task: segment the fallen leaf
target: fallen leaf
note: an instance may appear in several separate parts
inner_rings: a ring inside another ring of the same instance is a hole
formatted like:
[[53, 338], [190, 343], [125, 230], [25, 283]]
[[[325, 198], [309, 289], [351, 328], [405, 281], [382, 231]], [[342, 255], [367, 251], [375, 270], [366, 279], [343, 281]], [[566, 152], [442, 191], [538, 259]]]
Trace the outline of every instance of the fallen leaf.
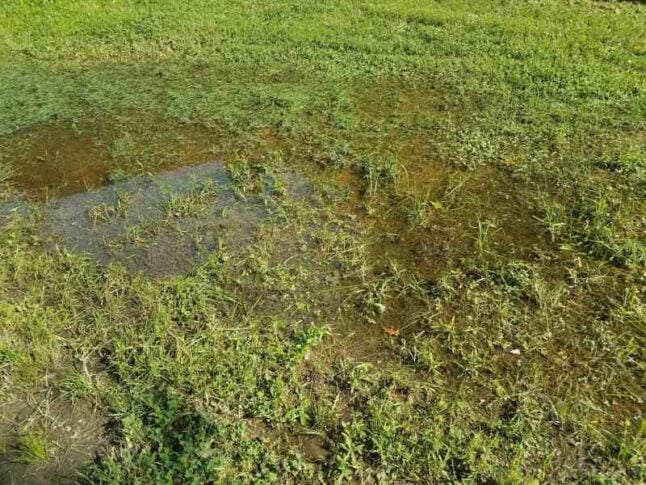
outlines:
[[386, 335], [393, 336], [400, 336], [400, 329], [396, 327], [383, 327], [383, 330]]

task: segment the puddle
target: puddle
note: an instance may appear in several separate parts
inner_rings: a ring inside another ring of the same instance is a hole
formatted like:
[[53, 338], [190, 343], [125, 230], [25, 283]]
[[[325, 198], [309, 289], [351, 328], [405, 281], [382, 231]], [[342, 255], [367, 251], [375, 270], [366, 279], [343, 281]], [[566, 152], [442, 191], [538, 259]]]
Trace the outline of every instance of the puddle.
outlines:
[[[239, 197], [223, 163], [212, 162], [206, 164], [184, 167], [150, 176], [140, 176], [124, 182], [56, 199], [45, 205], [43, 228], [45, 234], [52, 237], [58, 247], [94, 258], [104, 264], [118, 262], [130, 271], [140, 271], [154, 277], [184, 273], [201, 262], [222, 245], [233, 248], [244, 247], [253, 237], [257, 225], [272, 215], [263, 203], [265, 195], [272, 194], [274, 179], [262, 178], [263, 192], [251, 196]], [[288, 193], [300, 197], [307, 192], [303, 180], [293, 174], [281, 174], [275, 176]]]
[[45, 199], [52, 195], [62, 195], [81, 191], [103, 184], [111, 169], [107, 147], [97, 144], [91, 136], [63, 126], [53, 125], [31, 132], [24, 132], [10, 140], [12, 149], [10, 159], [17, 172], [12, 180], [18, 187], [33, 193], [39, 198]]
[[314, 435], [297, 435], [292, 437], [292, 445], [308, 460], [312, 462], [325, 463], [331, 452], [325, 447], [325, 441], [320, 436]]
[[188, 165], [204, 163], [214, 158], [214, 154], [225, 155], [217, 150], [217, 136], [204, 126], [172, 123], [164, 120], [143, 120], [138, 124], [129, 124], [127, 131], [116, 123], [108, 124], [85, 122], [82, 127], [60, 123], [55, 123], [21, 130], [8, 136], [0, 137], [0, 161], [9, 162], [13, 173], [9, 180], [13, 186], [24, 191], [33, 200], [46, 200], [86, 191], [106, 184], [115, 176], [141, 174]]

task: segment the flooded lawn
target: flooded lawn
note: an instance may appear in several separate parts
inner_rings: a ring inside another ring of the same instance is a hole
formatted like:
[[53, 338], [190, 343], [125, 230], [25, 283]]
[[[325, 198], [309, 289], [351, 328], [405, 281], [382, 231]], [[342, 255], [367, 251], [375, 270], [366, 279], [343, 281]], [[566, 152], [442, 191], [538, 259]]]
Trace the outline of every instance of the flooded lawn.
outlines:
[[[526, 375], [541, 365], [550, 374], [570, 364], [550, 351], [557, 341], [574, 341], [582, 336], [575, 323], [580, 305], [591, 305], [593, 292], [580, 292], [568, 282], [582, 263], [562, 253], [536, 219], [536, 207], [505, 167], [458, 167], [444, 161], [428, 135], [409, 137], [391, 150], [358, 157], [342, 156], [339, 163], [323, 164], [319, 156], [310, 159], [311, 147], [264, 129], [228, 161], [199, 162], [216, 152], [213, 133], [207, 130], [199, 144], [190, 141], [201, 129], [171, 140], [152, 132], [159, 145], [148, 145], [137, 135], [82, 134], [55, 126], [15, 138], [30, 147], [18, 162], [13, 193], [0, 206], [0, 214], [7, 229], [22, 219], [31, 220], [43, 255], [77, 271], [98, 271], [92, 280], [118, 278], [100, 285], [136, 285], [130, 298], [146, 298], [145, 304], [123, 307], [120, 296], [104, 317], [113, 322], [102, 331], [120, 333], [121, 312], [142, 312], [142, 322], [167, 316], [170, 327], [185, 318], [223, 340], [197, 350], [198, 356], [215, 346], [227, 354], [238, 345], [221, 333], [238, 328], [240, 318], [251, 328], [264, 328], [272, 318], [287, 323], [288, 328], [272, 335], [279, 340], [308, 338], [302, 333], [326, 331], [328, 336], [314, 346], [300, 371], [313, 380], [312, 395], [331, 396], [347, 387], [368, 385], [360, 375], [373, 367], [400, 377], [419, 412], [424, 400], [413, 389], [430, 379], [447, 398], [459, 392], [461, 382], [470, 382], [481, 400], [506, 409], [496, 391], [481, 385], [480, 375], [493, 369]], [[9, 404], [1, 407], [7, 416], [4, 475], [46, 483], [46, 473], [64, 474], [90, 466], [88, 456], [102, 453], [87, 446], [88, 455], [75, 450], [84, 443], [79, 424], [34, 435], [16, 419]], [[295, 450], [308, 462], [327, 467], [339, 446], [324, 432], [261, 423], [264, 433], [247, 430], [240, 436], [276, 450]], [[93, 347], [80, 351], [83, 386], [93, 387], [113, 379], [109, 362], [117, 352], [126, 352], [133, 363], [158, 345], [133, 351], [111, 345], [109, 339], [139, 338], [138, 330], [135, 337], [93, 337]], [[174, 347], [208, 345], [186, 328], [180, 343], [170, 343], [172, 359], [187, 359], [191, 351]], [[631, 398], [617, 397], [612, 402], [627, 419], [637, 411]], [[38, 468], [19, 459], [21, 439], [27, 439]], [[89, 435], [109, 447], [109, 427], [98, 424]], [[159, 162], [142, 171], [135, 162], [144, 155]], [[566, 380], [551, 393], [566, 398], [570, 381]], [[361, 412], [351, 397], [344, 398], [349, 414]], [[201, 380], [199, 385], [208, 393], [220, 392]], [[45, 278], [60, 278], [70, 269], [60, 270]], [[569, 325], [554, 326], [552, 319], [556, 315]], [[212, 372], [206, 366], [189, 380]], [[107, 417], [93, 417], [94, 423], [107, 423]], [[75, 306], [74, 298], [62, 295], [63, 301]], [[169, 308], [147, 312], [162, 303]], [[67, 282], [54, 291], [69, 291]], [[66, 390], [69, 381], [55, 379]], [[257, 424], [253, 414], [244, 417]]]
[[643, 50], [644, 7], [635, 2], [410, 2], [194, 1], [98, 2], [0, 2], [0, 74], [0, 483], [646, 483], [645, 356], [646, 223]]

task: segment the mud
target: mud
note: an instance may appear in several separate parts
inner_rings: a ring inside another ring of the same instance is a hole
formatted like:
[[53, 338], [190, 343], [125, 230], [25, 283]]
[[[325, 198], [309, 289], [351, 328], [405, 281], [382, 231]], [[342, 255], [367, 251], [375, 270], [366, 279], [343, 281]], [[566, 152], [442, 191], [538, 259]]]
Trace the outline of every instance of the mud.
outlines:
[[[59, 398], [54, 400], [44, 393], [32, 396], [24, 396], [12, 403], [6, 403], [0, 406], [0, 484], [64, 484], [78, 483], [81, 478], [79, 471], [90, 464], [95, 455], [106, 443], [104, 432], [105, 419], [102, 414], [88, 404], [80, 401], [72, 404]], [[43, 460], [37, 463], [26, 461], [20, 445], [20, 437], [31, 434], [39, 436], [45, 445], [47, 452]]]

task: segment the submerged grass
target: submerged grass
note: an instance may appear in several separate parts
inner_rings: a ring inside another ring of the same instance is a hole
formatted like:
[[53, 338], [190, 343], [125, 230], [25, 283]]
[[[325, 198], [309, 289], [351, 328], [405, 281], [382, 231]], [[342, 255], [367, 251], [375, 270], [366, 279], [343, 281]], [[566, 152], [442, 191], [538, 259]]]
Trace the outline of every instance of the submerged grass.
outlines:
[[[643, 4], [628, 2], [340, 2], [155, 2], [47, 2], [33, 0], [0, 4], [0, 181], [15, 185], [2, 199], [12, 200], [21, 187], [38, 197], [60, 184], [78, 188], [173, 166], [224, 158], [237, 201], [259, 196], [271, 217], [259, 223], [246, 246], [229, 248], [223, 243], [190, 274], [155, 279], [53, 248], [40, 231], [40, 208], [0, 211], [0, 416], [23, 393], [47, 392], [44, 402], [89, 403], [109, 418], [106, 448], [88, 448], [85, 464], [64, 467], [53, 433], [28, 434], [0, 419], [0, 433], [11, 437], [2, 456], [22, 456], [19, 465], [100, 482], [138, 482], [339, 481], [636, 482], [645, 481], [644, 366], [645, 173]], [[195, 217], [208, 208], [217, 188], [200, 185], [164, 206], [168, 219]], [[283, 169], [304, 173], [312, 189], [300, 196], [282, 188], [274, 174]], [[87, 209], [97, 225], [128, 213], [127, 199]], [[146, 245], [148, 228], [134, 225], [127, 234], [132, 243]], [[0, 481], [17, 476], [13, 462], [0, 465]]]

